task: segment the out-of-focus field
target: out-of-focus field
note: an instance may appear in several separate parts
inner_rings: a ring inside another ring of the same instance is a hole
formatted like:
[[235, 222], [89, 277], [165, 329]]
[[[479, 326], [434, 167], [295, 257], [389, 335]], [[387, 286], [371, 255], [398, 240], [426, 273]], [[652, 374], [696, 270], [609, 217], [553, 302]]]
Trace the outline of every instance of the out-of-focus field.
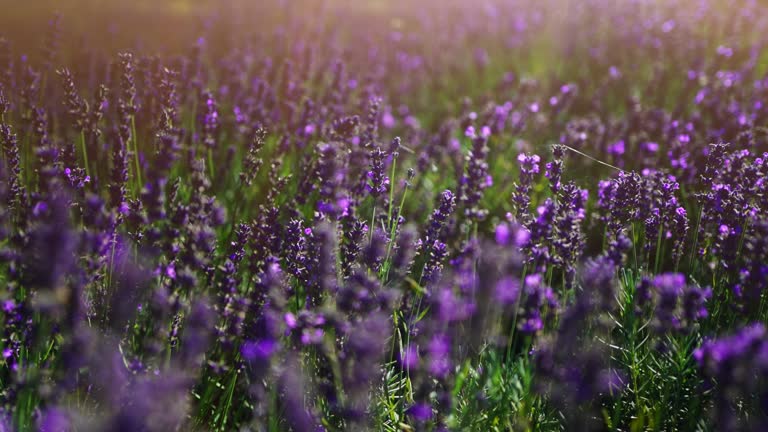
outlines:
[[768, 104], [768, 8], [752, 0], [229, 0], [0, 0], [0, 431], [231, 431], [515, 431], [768, 430]]
[[[217, 9], [224, 10], [228, 1], [217, 2], [206, 0], [189, 1], [185, 0], [151, 1], [142, 0], [126, 2], [118, 1], [83, 0], [44, 0], [34, 1], [26, 2], [13, 2], [5, 1], [0, 16], [0, 28], [4, 34], [13, 34], [18, 44], [26, 44], [25, 48], [33, 49], [38, 46], [46, 25], [53, 13], [59, 13], [66, 24], [67, 31], [62, 35], [65, 47], [72, 39], [87, 38], [99, 38], [102, 45], [118, 47], [135, 42], [136, 39], [161, 38], [167, 46], [172, 47], [182, 42], [188, 35], [190, 21], [202, 23], [204, 14], [215, 6]], [[142, 29], [134, 28], [137, 22], [142, 22]]]

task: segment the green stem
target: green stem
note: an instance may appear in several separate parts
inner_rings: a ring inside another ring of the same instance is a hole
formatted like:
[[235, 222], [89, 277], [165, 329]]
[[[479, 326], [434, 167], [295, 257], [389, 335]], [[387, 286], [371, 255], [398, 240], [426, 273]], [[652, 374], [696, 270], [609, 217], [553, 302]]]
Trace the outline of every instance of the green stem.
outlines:
[[[394, 187], [390, 186], [389, 202], [388, 211], [388, 216], [387, 223], [392, 224], [392, 215], [394, 196]], [[396, 163], [397, 159], [393, 157], [392, 165], [391, 178], [393, 182], [395, 178]]]
[[225, 431], [229, 413], [231, 407], [235, 388], [238, 377], [237, 368], [232, 370], [232, 376], [229, 383], [227, 393], [227, 397], [223, 411], [223, 415], [221, 424], [219, 430]]
[[691, 252], [689, 258], [689, 272], [694, 273], [694, 258], [697, 253], [696, 249], [697, 247], [699, 234], [699, 230], [703, 212], [702, 208], [700, 208], [698, 214], [697, 220], [695, 228], [693, 241], [692, 243]]
[[521, 278], [520, 290], [517, 297], [514, 307], [512, 324], [509, 337], [507, 344], [506, 356], [506, 360], [509, 360], [511, 356], [514, 341], [514, 337], [517, 333], [516, 328], [518, 316], [519, 309], [524, 290], [525, 279], [527, 275], [527, 266], [524, 266]]
[[89, 166], [88, 155], [84, 130], [80, 130], [80, 142], [83, 155], [84, 164], [85, 170], [87, 176], [90, 177], [90, 171]]
[[139, 156], [138, 141], [136, 133], [135, 117], [131, 115], [131, 139], [133, 143], [133, 147], [135, 168], [135, 172], [137, 184], [137, 195], [139, 195], [143, 186], [141, 178], [141, 169], [140, 165]]
[[662, 251], [662, 242], [663, 224], [660, 220], [660, 225], [658, 229], [656, 249], [655, 260], [654, 270], [654, 274], [658, 274], [661, 259]]
[[376, 210], [375, 203], [372, 210], [371, 220], [369, 230], [370, 228], [369, 239], [369, 244], [372, 242], [375, 229], [375, 220]]
[[110, 257], [107, 270], [107, 284], [105, 288], [106, 295], [109, 296], [112, 284], [112, 278], [114, 271], [114, 261], [117, 238], [116, 232], [112, 235]]
[[632, 247], [633, 251], [634, 267], [635, 272], [639, 271], [638, 270], [637, 246], [636, 224], [635, 222], [632, 222]]
[[209, 148], [207, 152], [208, 160], [210, 171], [211, 181], [213, 181], [215, 175], [214, 173], [213, 152], [211, 148]]
[[23, 158], [23, 166], [24, 182], [28, 188], [32, 189], [32, 182], [31, 169], [32, 165], [31, 161], [30, 140], [29, 133], [25, 133], [22, 146]]
[[[390, 257], [393, 245], [395, 232], [397, 228], [397, 222], [392, 224], [390, 236], [390, 241], [388, 245], [386, 256], [386, 262], [389, 262]], [[407, 193], [408, 187], [407, 185], [404, 189], [400, 204], [398, 210], [398, 217], [402, 215], [402, 211]], [[390, 267], [388, 265], [386, 272], [384, 280], [388, 279]]]

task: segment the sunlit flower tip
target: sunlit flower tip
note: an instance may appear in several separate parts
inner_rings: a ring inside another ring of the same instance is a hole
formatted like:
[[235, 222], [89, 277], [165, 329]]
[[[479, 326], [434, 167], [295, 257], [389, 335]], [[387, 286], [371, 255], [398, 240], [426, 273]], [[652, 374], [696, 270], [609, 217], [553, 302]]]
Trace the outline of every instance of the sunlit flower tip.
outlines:
[[419, 365], [418, 350], [413, 346], [408, 346], [399, 355], [399, 360], [402, 367], [406, 369], [415, 369]]
[[3, 301], [3, 311], [7, 313], [11, 312], [15, 309], [15, 304], [14, 300], [11, 299]]
[[302, 344], [307, 345], [312, 345], [320, 343], [323, 339], [324, 333], [322, 329], [306, 329], [302, 332], [301, 339]]
[[495, 288], [495, 296], [496, 300], [503, 304], [512, 304], [516, 302], [518, 298], [520, 287], [518, 279], [513, 277], [505, 277], [497, 282]]
[[498, 244], [503, 246], [508, 245], [511, 238], [511, 231], [509, 225], [505, 223], [501, 223], [496, 227], [495, 234], [495, 239]]
[[168, 278], [172, 279], [172, 280], [176, 278], [176, 274], [175, 265], [171, 264], [166, 267], [165, 274]]
[[407, 409], [407, 414], [419, 421], [429, 421], [432, 417], [432, 409], [430, 405], [426, 403], [418, 403]]
[[481, 135], [483, 138], [487, 138], [490, 137], [491, 133], [491, 128], [488, 126], [483, 126], [481, 129]]
[[391, 114], [392, 113], [387, 111], [382, 115], [382, 119], [381, 122], [383, 127], [390, 129], [394, 127], [396, 123], [394, 116]]
[[625, 152], [625, 144], [624, 140], [619, 140], [610, 146], [609, 151], [611, 153], [615, 155], [623, 155]]
[[543, 322], [539, 316], [533, 316], [522, 320], [520, 324], [519, 328], [522, 332], [529, 333], [535, 333], [543, 328]]
[[250, 341], [246, 341], [241, 348], [241, 354], [243, 358], [249, 361], [256, 360], [261, 360], [268, 359], [278, 348], [278, 344], [275, 340], [267, 339], [266, 340]]
[[34, 206], [33, 211], [33, 215], [38, 216], [46, 212], [48, 208], [48, 204], [42, 201], [40, 201]]
[[474, 127], [474, 126], [469, 125], [466, 129], [464, 135], [469, 138], [474, 138], [476, 135], [476, 131]]
[[451, 138], [449, 141], [449, 147], [454, 150], [460, 150], [461, 146], [460, 141], [456, 138]]
[[515, 232], [515, 240], [514, 242], [516, 246], [521, 247], [525, 246], [528, 242], [530, 239], [530, 231], [524, 228], [521, 228]]
[[[40, 419], [39, 430], [44, 432], [51, 431], [62, 431], [71, 430], [71, 421], [67, 412], [59, 408], [53, 407], [45, 410]], [[2, 426], [1, 422], [0, 426]]]
[[284, 321], [287, 327], [290, 329], [296, 328], [297, 324], [297, 320], [295, 314], [289, 312], [284, 314]]
[[651, 153], [653, 153], [657, 152], [659, 148], [659, 144], [655, 142], [647, 142], [642, 145], [642, 146], [645, 150]]
[[540, 285], [542, 281], [542, 278], [540, 274], [532, 274], [525, 277], [525, 282], [526, 286], [531, 287], [536, 287]]
[[720, 55], [728, 58], [733, 55], [733, 49], [729, 47], [723, 45], [719, 45], [716, 51]]

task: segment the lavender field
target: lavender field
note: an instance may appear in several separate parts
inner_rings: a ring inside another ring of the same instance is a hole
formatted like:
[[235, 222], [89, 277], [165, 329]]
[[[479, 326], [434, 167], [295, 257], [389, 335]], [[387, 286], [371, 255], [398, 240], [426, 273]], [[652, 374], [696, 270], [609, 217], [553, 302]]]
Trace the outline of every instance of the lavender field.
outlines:
[[290, 0], [38, 1], [2, 6], [0, 28], [0, 431], [260, 431], [768, 431], [768, 3], [749, 0], [476, 0]]

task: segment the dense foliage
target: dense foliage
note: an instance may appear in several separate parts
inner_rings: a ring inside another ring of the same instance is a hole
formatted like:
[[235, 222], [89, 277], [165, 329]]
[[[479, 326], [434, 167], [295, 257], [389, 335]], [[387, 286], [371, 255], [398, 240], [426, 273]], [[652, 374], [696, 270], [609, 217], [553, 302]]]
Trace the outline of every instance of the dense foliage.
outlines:
[[768, 430], [768, 133], [767, 8], [753, 1], [547, 1], [297, 2], [231, 0], [197, 10], [164, 11], [176, 25], [163, 30], [147, 15], [114, 13], [105, 5], [98, 23], [70, 14], [36, 14], [37, 40], [0, 26], [0, 431], [347, 430], [580, 430]]

